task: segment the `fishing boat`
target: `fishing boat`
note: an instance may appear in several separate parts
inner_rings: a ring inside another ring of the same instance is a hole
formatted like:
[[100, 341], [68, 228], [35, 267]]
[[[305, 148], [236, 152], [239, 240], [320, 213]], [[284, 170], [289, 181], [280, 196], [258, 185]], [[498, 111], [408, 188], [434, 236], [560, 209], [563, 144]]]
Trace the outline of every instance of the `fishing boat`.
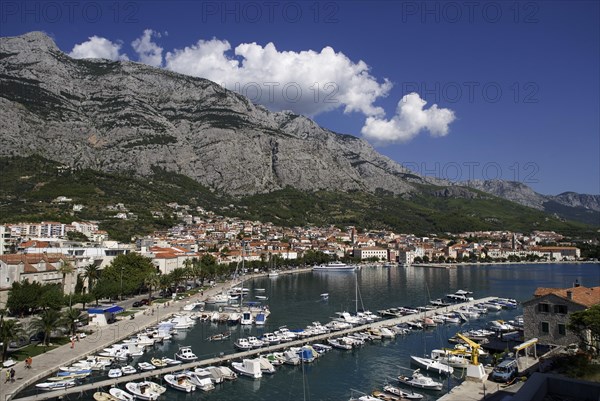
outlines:
[[192, 351], [191, 347], [187, 346], [180, 346], [179, 350], [176, 354], [176, 358], [187, 362], [193, 361], [198, 359], [198, 358]]
[[398, 376], [399, 382], [414, 387], [432, 390], [441, 390], [443, 385], [442, 383], [435, 381], [429, 377], [425, 376], [421, 374], [419, 368], [413, 372], [412, 376], [408, 376], [402, 375]]
[[453, 373], [453, 368], [436, 360], [421, 357], [411, 356], [411, 361], [422, 368], [429, 371], [435, 372], [439, 374], [443, 374], [445, 375]]
[[247, 338], [240, 338], [234, 342], [234, 347], [238, 349], [243, 351], [245, 350], [249, 350], [253, 348], [251, 344], [249, 342]]
[[240, 374], [254, 379], [258, 379], [262, 377], [262, 372], [260, 362], [256, 360], [250, 359], [245, 359], [241, 362], [232, 362], [232, 366], [234, 370]]
[[95, 392], [93, 395], [94, 400], [99, 401], [118, 401], [118, 399], [110, 394], [105, 392]]
[[167, 374], [163, 376], [167, 384], [174, 389], [184, 392], [188, 393], [196, 390], [196, 387], [185, 373], [179, 374]]
[[410, 392], [403, 391], [403, 390], [397, 387], [391, 385], [387, 385], [383, 387], [384, 392], [386, 392], [395, 395], [401, 398], [402, 399], [422, 399], [423, 395], [418, 393]]
[[243, 325], [252, 325], [254, 321], [254, 319], [251, 312], [249, 311], [245, 311], [241, 313], [243, 314], [242, 315], [240, 320], [240, 324]]
[[353, 271], [357, 268], [356, 267], [355, 265], [348, 265], [344, 263], [340, 262], [330, 262], [330, 263], [323, 265], [314, 266], [312, 270], [318, 272], [322, 271], [331, 272], [346, 272]]
[[114, 388], [109, 389], [109, 392], [112, 397], [120, 401], [132, 401], [134, 400], [134, 396], [127, 392], [123, 390], [116, 387], [112, 387]]
[[147, 401], [153, 401], [158, 399], [158, 397], [166, 391], [165, 387], [153, 382], [149, 381], [143, 381], [141, 382], [130, 382], [126, 383], [126, 389], [137, 398]]
[[256, 315], [255, 320], [255, 324], [258, 326], [263, 326], [266, 322], [266, 315], [264, 312], [260, 312]]

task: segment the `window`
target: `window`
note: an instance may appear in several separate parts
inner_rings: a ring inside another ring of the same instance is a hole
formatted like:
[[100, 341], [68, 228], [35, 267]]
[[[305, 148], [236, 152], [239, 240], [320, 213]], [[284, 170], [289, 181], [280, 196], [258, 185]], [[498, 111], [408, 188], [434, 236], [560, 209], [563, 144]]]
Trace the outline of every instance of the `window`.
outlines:
[[566, 335], [566, 328], [565, 324], [558, 324], [558, 331], [559, 335]]
[[554, 305], [554, 313], [561, 314], [567, 314], [567, 306], [565, 305]]
[[542, 322], [541, 325], [541, 332], [544, 333], [549, 333], [549, 323], [547, 322]]
[[543, 312], [547, 313], [550, 312], [549, 304], [545, 303], [542, 303], [538, 304], [538, 312]]

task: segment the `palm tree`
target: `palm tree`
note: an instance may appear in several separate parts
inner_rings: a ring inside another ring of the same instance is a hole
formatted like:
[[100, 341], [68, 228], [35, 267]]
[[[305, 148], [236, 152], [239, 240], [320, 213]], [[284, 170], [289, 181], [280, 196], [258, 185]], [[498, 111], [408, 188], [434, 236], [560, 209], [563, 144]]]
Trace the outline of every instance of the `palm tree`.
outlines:
[[64, 311], [62, 318], [62, 322], [65, 326], [69, 327], [72, 335], [74, 336], [76, 333], [76, 324], [81, 320], [82, 316], [81, 310], [74, 308], [70, 308]]
[[94, 283], [99, 279], [100, 273], [100, 269], [94, 264], [92, 263], [86, 266], [85, 265], [83, 277], [88, 280], [88, 293], [91, 293]]
[[64, 293], [65, 282], [67, 273], [68, 274], [72, 274], [75, 270], [75, 269], [72, 264], [69, 260], [62, 259], [59, 268], [57, 269], [61, 274], [62, 272], [62, 287]]
[[39, 332], [44, 332], [44, 338], [43, 343], [47, 345], [52, 331], [56, 330], [58, 328], [63, 326], [60, 318], [60, 314], [57, 310], [51, 309], [45, 309], [40, 315], [33, 319], [30, 325], [30, 330], [36, 333]]
[[4, 320], [4, 314], [2, 314], [2, 318], [0, 326], [0, 340], [2, 343], [2, 360], [3, 362], [6, 358], [8, 346], [10, 342], [19, 339], [19, 337], [23, 335], [24, 331], [19, 321], [11, 319], [9, 320]]
[[148, 296], [151, 303], [152, 297], [152, 291], [160, 286], [161, 282], [160, 277], [157, 272], [154, 270], [150, 272], [149, 273], [144, 280], [144, 283], [148, 288], [149, 295]]

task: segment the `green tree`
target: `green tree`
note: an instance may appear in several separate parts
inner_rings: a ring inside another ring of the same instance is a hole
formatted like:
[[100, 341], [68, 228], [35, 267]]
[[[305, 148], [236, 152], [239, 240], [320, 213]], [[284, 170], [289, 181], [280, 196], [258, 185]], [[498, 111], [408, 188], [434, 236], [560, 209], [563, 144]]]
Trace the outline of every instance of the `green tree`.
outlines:
[[6, 360], [8, 346], [10, 342], [18, 339], [25, 333], [19, 321], [12, 319], [6, 320], [3, 314], [0, 321], [0, 342], [2, 342], [2, 361]]
[[65, 297], [62, 289], [60, 284], [47, 284], [42, 286], [42, 291], [39, 300], [39, 307], [46, 309], [51, 309], [58, 310], [65, 305]]
[[591, 307], [585, 310], [575, 312], [571, 314], [568, 329], [572, 331], [580, 340], [581, 344], [587, 349], [594, 349], [597, 354], [599, 352], [597, 348], [598, 344], [600, 341], [600, 304]]
[[142, 287], [143, 289], [145, 278], [152, 272], [157, 270], [152, 263], [151, 259], [136, 253], [120, 254], [102, 271], [102, 279], [105, 283], [106, 288], [113, 289], [116, 285], [119, 290], [119, 294], [130, 295], [141, 291]]
[[27, 279], [21, 282], [13, 282], [11, 289], [9, 292], [6, 306], [13, 315], [19, 316], [23, 316], [27, 313], [33, 312], [39, 308], [39, 300], [42, 290], [41, 284], [37, 282], [30, 283]]
[[60, 313], [54, 309], [46, 309], [38, 316], [33, 319], [30, 324], [29, 328], [33, 333], [42, 332], [44, 333], [44, 337], [43, 344], [47, 346], [52, 332], [61, 327], [63, 327], [63, 325]]

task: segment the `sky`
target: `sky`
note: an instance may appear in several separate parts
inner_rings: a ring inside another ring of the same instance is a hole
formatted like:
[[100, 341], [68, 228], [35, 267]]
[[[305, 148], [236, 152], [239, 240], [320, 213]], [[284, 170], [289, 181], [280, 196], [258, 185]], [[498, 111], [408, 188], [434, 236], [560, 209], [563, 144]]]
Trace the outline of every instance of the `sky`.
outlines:
[[600, 1], [352, 1], [154, 1], [39, 1], [3, 0], [0, 4], [0, 36], [14, 36], [33, 31], [43, 31], [52, 37], [60, 49], [74, 58], [103, 58], [134, 61], [212, 80], [275, 111], [288, 110], [311, 117], [324, 128], [366, 139], [381, 153], [423, 175], [459, 181], [474, 179], [501, 179], [521, 182], [546, 195], [570, 191], [600, 195]]

